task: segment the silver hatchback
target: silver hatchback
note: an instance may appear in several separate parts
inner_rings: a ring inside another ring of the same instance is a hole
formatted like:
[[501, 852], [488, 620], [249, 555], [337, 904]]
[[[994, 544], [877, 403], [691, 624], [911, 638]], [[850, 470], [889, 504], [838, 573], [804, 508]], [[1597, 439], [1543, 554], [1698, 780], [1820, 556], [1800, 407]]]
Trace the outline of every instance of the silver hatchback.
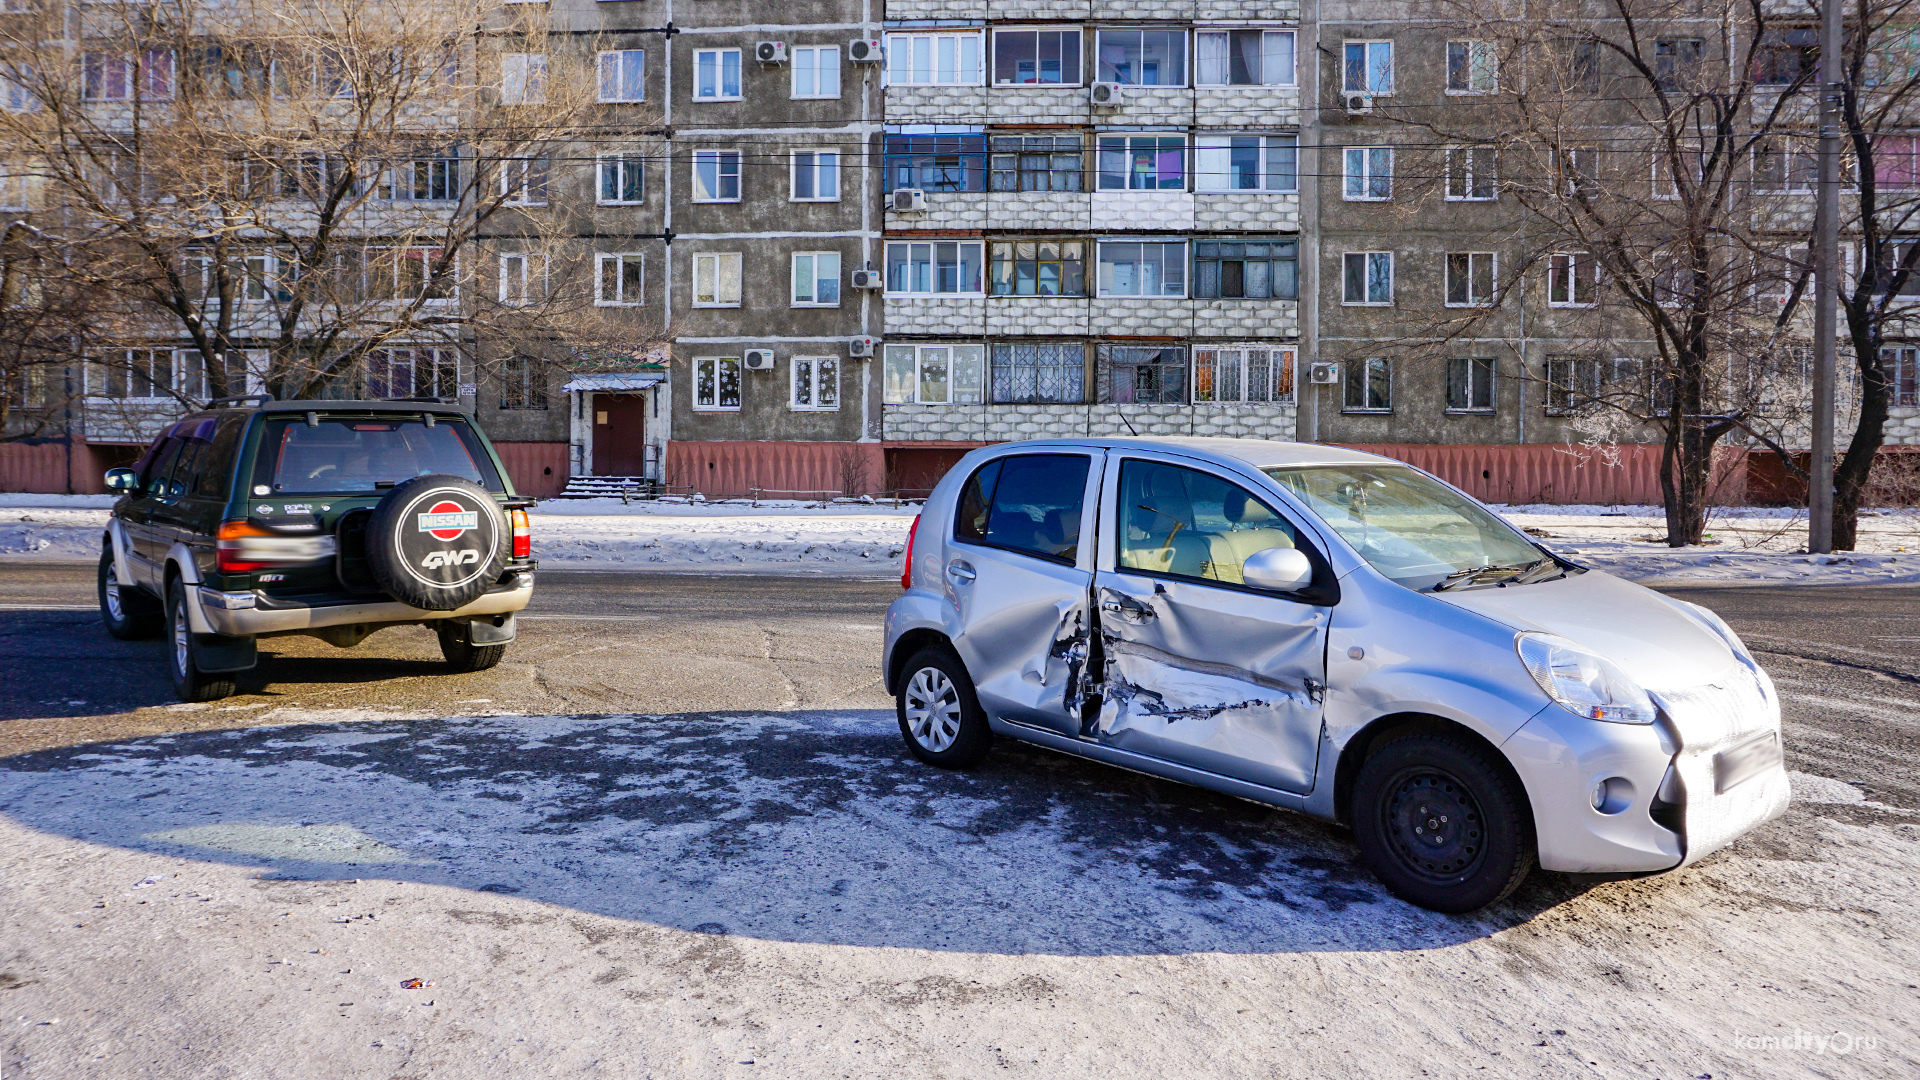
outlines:
[[1789, 796], [1775, 687], [1733, 631], [1712, 612], [1566, 560], [1541, 547], [1468, 496], [1421, 471], [1384, 457], [1318, 445], [1246, 440], [1132, 438], [1009, 443], [971, 452], [933, 490], [909, 542], [904, 593], [887, 611], [884, 668], [907, 745], [920, 760], [950, 768], [977, 763], [997, 734], [1347, 824], [1376, 875], [1401, 898], [1439, 911], [1468, 912], [1506, 897], [1532, 868], [1585, 873], [1659, 872], [1690, 864], [1785, 810]]

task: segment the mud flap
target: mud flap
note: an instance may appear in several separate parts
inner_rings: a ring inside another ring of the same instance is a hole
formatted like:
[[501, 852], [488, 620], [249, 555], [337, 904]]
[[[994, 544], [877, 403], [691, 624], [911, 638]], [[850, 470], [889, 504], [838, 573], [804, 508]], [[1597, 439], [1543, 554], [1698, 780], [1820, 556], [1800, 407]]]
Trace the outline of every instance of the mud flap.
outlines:
[[193, 633], [191, 639], [195, 667], [202, 673], [221, 673], [253, 669], [257, 663], [256, 639], [251, 636], [232, 636], [208, 633]]
[[470, 618], [446, 620], [454, 635], [475, 646], [510, 644], [516, 640], [517, 628], [514, 614], [508, 613], [503, 615], [474, 617]]

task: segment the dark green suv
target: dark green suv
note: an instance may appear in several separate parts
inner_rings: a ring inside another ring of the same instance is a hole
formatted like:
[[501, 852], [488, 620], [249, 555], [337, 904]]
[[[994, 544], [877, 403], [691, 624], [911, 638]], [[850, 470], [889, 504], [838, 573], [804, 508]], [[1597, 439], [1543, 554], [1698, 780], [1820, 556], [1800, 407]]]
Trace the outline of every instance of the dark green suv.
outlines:
[[102, 543], [98, 597], [106, 629], [124, 640], [167, 632], [176, 690], [184, 701], [207, 701], [234, 693], [236, 673], [255, 666], [257, 637], [304, 633], [346, 649], [388, 625], [432, 624], [452, 671], [492, 668], [515, 637], [514, 613], [528, 605], [534, 587], [527, 498], [516, 497], [491, 443], [458, 407], [437, 402], [295, 401], [243, 398], [219, 402], [168, 427], [132, 468], [109, 470], [106, 484], [124, 495], [116, 504]]

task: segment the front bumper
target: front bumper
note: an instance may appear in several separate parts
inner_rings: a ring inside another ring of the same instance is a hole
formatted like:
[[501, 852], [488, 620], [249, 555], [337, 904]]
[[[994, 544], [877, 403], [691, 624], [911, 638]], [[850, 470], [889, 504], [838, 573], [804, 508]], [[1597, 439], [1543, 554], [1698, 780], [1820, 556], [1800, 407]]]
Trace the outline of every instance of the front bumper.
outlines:
[[[452, 611], [430, 611], [396, 601], [288, 606], [283, 602], [271, 607], [260, 606], [257, 593], [223, 593], [203, 587], [191, 591], [208, 632], [231, 636], [255, 636], [286, 633], [357, 624], [407, 624], [451, 618], [508, 614], [524, 609], [531, 600], [534, 575], [530, 572], [515, 572], [508, 580], [470, 604]], [[246, 603], [251, 597], [253, 606], [234, 606]]]
[[[1581, 873], [1653, 872], [1690, 864], [1785, 811], [1790, 792], [1784, 766], [1771, 767], [1722, 793], [1715, 790], [1714, 760], [1717, 753], [1768, 731], [1779, 738], [1779, 705], [1770, 685], [1764, 687], [1741, 665], [1706, 683], [1686, 690], [1652, 694], [1662, 713], [1653, 725], [1612, 724], [1580, 718], [1556, 705], [1547, 705], [1505, 743], [1503, 749], [1524, 783], [1534, 815], [1539, 862], [1544, 870]], [[1596, 786], [1612, 780], [1603, 808], [1594, 807]], [[1660, 799], [1669, 804], [1656, 815]]]

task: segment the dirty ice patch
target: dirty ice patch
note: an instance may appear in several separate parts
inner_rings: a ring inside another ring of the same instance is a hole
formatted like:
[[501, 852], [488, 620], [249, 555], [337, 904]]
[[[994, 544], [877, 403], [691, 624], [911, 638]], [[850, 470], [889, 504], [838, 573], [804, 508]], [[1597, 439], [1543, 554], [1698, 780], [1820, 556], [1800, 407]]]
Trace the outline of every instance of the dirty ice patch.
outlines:
[[1014, 745], [967, 774], [927, 768], [905, 754], [894, 719], [884, 711], [809, 714], [473, 718], [197, 733], [16, 756], [0, 764], [0, 812], [27, 827], [103, 845], [242, 865], [270, 876], [396, 878], [506, 894], [679, 929], [706, 928], [768, 940], [1012, 954], [1141, 954], [1423, 948], [1482, 937], [1512, 913], [1458, 921], [1393, 901], [1359, 865], [1343, 832], [1304, 817]]

